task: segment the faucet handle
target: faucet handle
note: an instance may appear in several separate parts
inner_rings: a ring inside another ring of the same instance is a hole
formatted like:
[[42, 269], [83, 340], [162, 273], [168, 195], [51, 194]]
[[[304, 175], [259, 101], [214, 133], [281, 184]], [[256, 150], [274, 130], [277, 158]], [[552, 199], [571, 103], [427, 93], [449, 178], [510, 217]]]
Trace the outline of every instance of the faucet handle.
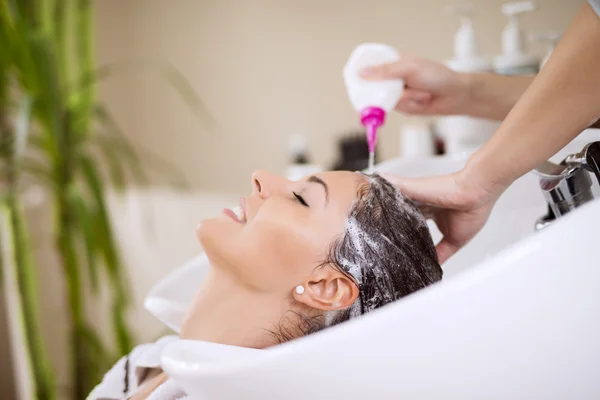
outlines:
[[555, 178], [561, 178], [567, 174], [569, 167], [563, 164], [556, 164], [550, 161], [544, 161], [533, 169], [535, 173], [542, 178], [550, 179]]
[[588, 144], [583, 148], [581, 152], [568, 156], [565, 160], [566, 163], [571, 164], [578, 164], [582, 165], [589, 171], [593, 173], [600, 184], [600, 142], [593, 142]]
[[550, 211], [536, 222], [536, 231], [552, 222], [555, 218], [560, 217], [589, 201], [593, 200], [594, 196], [592, 189], [592, 180], [589, 175], [588, 171], [592, 172], [600, 184], [600, 142], [593, 142], [586, 145], [581, 152], [567, 156], [559, 165], [548, 161], [544, 162], [536, 167], [533, 171], [538, 175], [541, 189]]

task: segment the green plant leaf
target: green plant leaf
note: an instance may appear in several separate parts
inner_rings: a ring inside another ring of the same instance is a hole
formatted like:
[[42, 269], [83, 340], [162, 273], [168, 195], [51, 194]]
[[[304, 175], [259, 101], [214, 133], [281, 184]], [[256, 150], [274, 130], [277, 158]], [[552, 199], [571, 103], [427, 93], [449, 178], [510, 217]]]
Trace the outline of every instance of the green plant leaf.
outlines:
[[94, 208], [96, 212], [95, 219], [96, 237], [96, 241], [99, 250], [103, 256], [104, 261], [111, 284], [114, 289], [123, 299], [123, 303], [125, 306], [129, 304], [129, 294], [127, 290], [127, 280], [123, 273], [123, 269], [120, 260], [118, 249], [113, 235], [113, 231], [105, 202], [105, 187], [91, 159], [82, 155], [80, 160], [81, 170], [85, 186], [89, 189], [94, 202]]
[[60, 87], [60, 79], [57, 69], [57, 58], [51, 40], [47, 38], [40, 38], [32, 41], [32, 48], [35, 58], [39, 60], [35, 77], [24, 77], [24, 87], [34, 86], [31, 89], [36, 97], [34, 112], [37, 120], [43, 128], [43, 133], [47, 136], [45, 142], [49, 147], [47, 154], [53, 164], [59, 164], [64, 154], [68, 154], [69, 146], [68, 130], [65, 124], [67, 120], [65, 102]]
[[86, 370], [85, 377], [87, 382], [83, 386], [91, 388], [95, 386], [101, 379], [105, 372], [116, 362], [116, 358], [113, 354], [105, 345], [96, 332], [85, 324], [77, 327], [77, 335], [81, 338], [82, 344], [82, 352], [85, 359], [85, 364]]
[[180, 71], [172, 65], [168, 63], [164, 63], [159, 67], [168, 81], [173, 87], [182, 97], [183, 100], [198, 117], [207, 124], [207, 128], [214, 130], [216, 123], [212, 116], [208, 111], [208, 108], [203, 100], [199, 96], [190, 83]]
[[127, 166], [137, 184], [147, 185], [149, 180], [141, 165], [140, 159], [130, 142], [104, 106], [100, 105], [96, 105], [95, 110], [95, 116], [104, 128], [107, 136], [95, 136], [98, 143], [105, 148], [105, 151], [111, 149], [115, 159], [111, 162], [120, 162]]
[[32, 105], [32, 100], [29, 96], [25, 96], [20, 106], [16, 123], [14, 147], [13, 152], [15, 159], [15, 163], [18, 165], [22, 159], [25, 153], [27, 145], [30, 126], [30, 122]]
[[25, 338], [35, 383], [37, 399], [52, 400], [56, 398], [54, 379], [43, 344], [38, 317], [37, 281], [36, 270], [32, 260], [32, 250], [27, 233], [23, 214], [15, 196], [9, 196], [2, 210], [3, 216], [8, 219], [11, 232], [8, 233], [13, 255], [17, 282], [23, 316]]
[[[110, 135], [110, 139], [101, 139], [108, 140], [118, 154], [123, 156], [128, 167], [138, 184], [145, 185], [149, 183], [148, 176], [142, 168], [141, 158], [145, 159], [148, 165], [159, 171], [158, 174], [163, 176], [170, 184], [178, 188], [187, 188], [189, 185], [185, 178], [177, 168], [170, 162], [154, 152], [139, 144], [134, 147], [104, 106], [97, 105], [95, 111], [96, 116], [106, 132]], [[141, 157], [137, 154], [143, 155]]]
[[65, 88], [67, 93], [71, 95], [76, 95], [87, 90], [98, 82], [118, 73], [134, 73], [138, 74], [142, 68], [152, 69], [158, 72], [160, 76], [163, 76], [166, 80], [181, 97], [184, 102], [202, 123], [204, 123], [206, 128], [214, 131], [217, 126], [216, 122], [209, 111], [205, 103], [182, 73], [171, 64], [163, 62], [141, 61], [131, 61], [117, 64], [111, 64], [103, 65], [93, 70], [86, 71], [76, 80]]
[[111, 279], [114, 285], [118, 287], [119, 271], [119, 265], [117, 252], [114, 243], [110, 221], [105, 203], [105, 189], [104, 184], [97, 171], [92, 160], [85, 155], [81, 155], [79, 162], [81, 169], [82, 179], [86, 187], [89, 191], [94, 202], [94, 208], [96, 212], [95, 220], [95, 224], [97, 232], [97, 243], [103, 255], [108, 271], [108, 275]]
[[[76, 64], [77, 70], [74, 76], [80, 76], [94, 70], [94, 51], [93, 46], [94, 42], [93, 37], [93, 25], [92, 8], [89, 0], [77, 0], [74, 4], [74, 10], [77, 35], [75, 38], [75, 55], [79, 62]], [[84, 135], [88, 135], [90, 130], [95, 100], [95, 80], [80, 92], [74, 95], [71, 99], [77, 105], [78, 115], [76, 130], [80, 132]]]
[[112, 314], [115, 333], [115, 337], [117, 342], [117, 350], [119, 355], [124, 355], [129, 353], [133, 347], [133, 339], [128, 326], [125, 311], [127, 308], [127, 300], [117, 294], [114, 301]]
[[[4, 287], [4, 277], [5, 261], [3, 260], [4, 254], [4, 244], [10, 242], [8, 235], [9, 233], [4, 231], [3, 226], [1, 219], [0, 220], [0, 286]], [[0, 197], [0, 218], [3, 218], [2, 214], [8, 215], [8, 205], [7, 200], [8, 196], [4, 195]]]
[[96, 242], [94, 223], [94, 212], [89, 210], [82, 195], [79, 190], [73, 188], [71, 192], [71, 200], [79, 226], [81, 229], [81, 239], [83, 243], [86, 255], [86, 262], [88, 269], [88, 273], [93, 293], [98, 294], [98, 266], [97, 259], [99, 255], [95, 244]]
[[132, 340], [125, 320], [124, 313], [130, 303], [129, 294], [127, 290], [127, 280], [120, 263], [120, 260], [113, 236], [112, 229], [104, 198], [104, 187], [98, 173], [90, 159], [86, 157], [82, 157], [80, 161], [82, 173], [85, 178], [85, 184], [89, 189], [95, 201], [95, 205], [97, 213], [95, 220], [96, 234], [97, 241], [104, 256], [104, 261], [110, 281], [114, 291], [114, 300], [112, 313], [115, 336], [120, 351], [130, 350]]
[[100, 150], [100, 154], [105, 162], [109, 170], [111, 184], [119, 191], [124, 191], [127, 180], [126, 174], [124, 170], [124, 165], [125, 163], [122, 157], [123, 153], [118, 143], [109, 140], [105, 137], [101, 135], [95, 135], [93, 141]]

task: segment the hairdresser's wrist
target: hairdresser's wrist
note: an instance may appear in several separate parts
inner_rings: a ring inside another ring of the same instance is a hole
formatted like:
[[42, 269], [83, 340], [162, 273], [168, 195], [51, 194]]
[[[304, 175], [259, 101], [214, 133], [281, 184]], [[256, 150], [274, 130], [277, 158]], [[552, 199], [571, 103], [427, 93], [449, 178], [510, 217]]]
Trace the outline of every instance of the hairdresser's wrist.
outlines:
[[475, 191], [474, 196], [497, 199], [514, 181], [516, 176], [513, 172], [505, 167], [505, 161], [500, 154], [489, 149], [488, 144], [469, 157], [465, 166], [459, 173], [459, 179], [465, 183], [465, 187], [470, 188]]
[[464, 92], [462, 96], [464, 100], [461, 104], [460, 110], [456, 114], [489, 119], [498, 119], [498, 113], [497, 109], [499, 105], [495, 96], [490, 93], [493, 89], [493, 79], [491, 74], [477, 73], [461, 73], [460, 78]]
[[474, 96], [475, 96], [474, 90], [477, 85], [477, 78], [476, 74], [466, 73], [457, 73], [459, 86], [458, 94], [457, 92], [456, 95], [457, 100], [453, 109], [450, 110], [450, 115], [467, 115], [471, 116], [473, 111], [477, 106]]

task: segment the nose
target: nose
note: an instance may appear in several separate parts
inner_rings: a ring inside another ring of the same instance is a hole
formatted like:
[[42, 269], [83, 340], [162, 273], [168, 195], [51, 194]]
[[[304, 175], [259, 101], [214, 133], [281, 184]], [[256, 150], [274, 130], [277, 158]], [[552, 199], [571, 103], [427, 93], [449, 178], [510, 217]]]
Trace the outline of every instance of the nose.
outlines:
[[252, 193], [264, 199], [265, 199], [272, 195], [283, 191], [289, 181], [279, 176], [270, 173], [266, 171], [259, 170], [252, 173], [252, 182], [253, 188]]

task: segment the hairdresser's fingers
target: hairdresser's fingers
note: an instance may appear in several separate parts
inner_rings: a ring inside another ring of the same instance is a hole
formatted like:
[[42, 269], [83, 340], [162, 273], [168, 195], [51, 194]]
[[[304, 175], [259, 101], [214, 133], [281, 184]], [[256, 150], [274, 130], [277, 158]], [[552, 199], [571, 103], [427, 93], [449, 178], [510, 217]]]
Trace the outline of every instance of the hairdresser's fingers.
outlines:
[[431, 104], [433, 100], [433, 96], [431, 92], [414, 89], [407, 89], [404, 92], [400, 100], [396, 106], [396, 110], [409, 114], [416, 115], [431, 114]]
[[451, 195], [456, 192], [456, 183], [452, 175], [448, 175], [420, 178], [408, 178], [385, 174], [384, 177], [398, 188], [399, 191], [412, 200], [418, 202], [439, 207], [452, 207], [456, 205], [454, 200]]
[[433, 96], [431, 92], [417, 89], [407, 88], [403, 91], [402, 96], [399, 103], [406, 102], [419, 102], [423, 103], [431, 100]]
[[431, 109], [431, 100], [421, 101], [410, 100], [408, 101], [401, 101], [396, 105], [395, 109], [403, 113], [411, 115], [427, 115], [432, 114]]
[[460, 247], [453, 244], [444, 238], [440, 242], [436, 247], [436, 249], [438, 256], [439, 264], [443, 264], [458, 251]]
[[405, 80], [418, 71], [417, 63], [410, 57], [404, 57], [397, 62], [367, 67], [361, 70], [360, 74], [363, 79], [372, 80], [399, 79], [403, 79]]

